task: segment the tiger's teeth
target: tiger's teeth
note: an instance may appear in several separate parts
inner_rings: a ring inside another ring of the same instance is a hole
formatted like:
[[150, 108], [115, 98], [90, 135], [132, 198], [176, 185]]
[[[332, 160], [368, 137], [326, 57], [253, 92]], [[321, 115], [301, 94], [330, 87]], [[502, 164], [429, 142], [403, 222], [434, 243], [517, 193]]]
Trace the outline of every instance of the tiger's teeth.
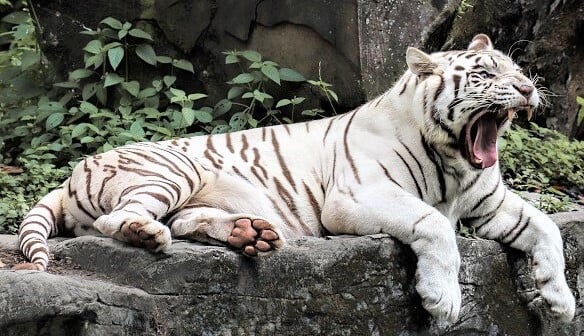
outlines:
[[515, 110], [514, 108], [510, 108], [507, 110], [508, 118], [509, 122], [512, 122], [515, 117]]
[[528, 121], [531, 120], [533, 114], [533, 110], [530, 108], [529, 107], [526, 111], [527, 113], [527, 117]]

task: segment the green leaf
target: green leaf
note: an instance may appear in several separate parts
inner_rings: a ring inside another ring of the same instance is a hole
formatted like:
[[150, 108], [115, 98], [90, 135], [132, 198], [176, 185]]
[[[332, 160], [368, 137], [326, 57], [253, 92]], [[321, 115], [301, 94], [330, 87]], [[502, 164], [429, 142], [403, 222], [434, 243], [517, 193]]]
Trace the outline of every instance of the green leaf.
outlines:
[[91, 41], [87, 43], [83, 50], [88, 52], [92, 54], [100, 54], [102, 51], [102, 44], [100, 40], [91, 40]]
[[172, 63], [172, 58], [171, 58], [167, 56], [157, 56], [156, 58], [158, 62], [164, 64], [168, 64]]
[[338, 103], [339, 102], [337, 94], [333, 91], [331, 90], [327, 90], [328, 94], [332, 95], [331, 96], [334, 100], [334, 101]]
[[170, 88], [169, 90], [174, 96], [175, 97], [180, 97], [181, 99], [185, 97], [186, 97], [186, 95], [185, 91], [178, 89], [174, 88]]
[[81, 31], [80, 34], [92, 36], [96, 36], [100, 34], [98, 32], [85, 27], [86, 28], [83, 28], [88, 30]]
[[302, 97], [294, 97], [291, 101], [291, 102], [293, 105], [297, 105], [305, 101], [306, 98]]
[[102, 51], [107, 51], [113, 48], [115, 48], [123, 45], [121, 43], [116, 41], [117, 42], [112, 42], [107, 44], [103, 46]]
[[156, 65], [157, 63], [157, 57], [155, 52], [153, 48], [150, 44], [141, 44], [136, 47], [136, 53], [139, 58], [140, 58], [145, 62], [152, 65]]
[[67, 88], [78, 88], [79, 86], [79, 84], [75, 82], [66, 81], [68, 82], [63, 82], [55, 83], [52, 85], [56, 87]]
[[309, 116], [313, 117], [317, 115], [318, 114], [317, 110], [313, 109], [311, 110], [305, 110], [300, 113], [305, 116]]
[[193, 124], [195, 119], [195, 112], [194, 110], [190, 108], [184, 107], [181, 111], [183, 115], [183, 121], [185, 125], [185, 126], [189, 126]]
[[261, 67], [261, 72], [267, 77], [271, 80], [279, 85], [280, 85], [280, 76], [279, 72], [277, 68], [271, 65], [265, 65]]
[[241, 55], [242, 56], [251, 62], [261, 62], [262, 57], [260, 56], [262, 55], [257, 52], [252, 50], [247, 50], [240, 53]]
[[49, 116], [46, 121], [46, 130], [48, 131], [58, 126], [63, 122], [64, 118], [64, 114], [62, 113], [54, 113]]
[[252, 82], [254, 79], [253, 75], [249, 73], [242, 73], [232, 79], [232, 82], [235, 84], [244, 84]]
[[247, 118], [245, 113], [241, 112], [239, 112], [234, 114], [231, 118], [229, 122], [229, 126], [231, 127], [231, 131], [237, 131], [242, 130], [245, 126], [247, 122]]
[[250, 91], [251, 92], [247, 92], [242, 95], [241, 98], [246, 99], [254, 98], [254, 93]]
[[281, 80], [282, 80], [290, 82], [301, 82], [306, 81], [306, 78], [296, 71], [292, 69], [288, 68], [281, 68], [279, 69], [279, 73]]
[[129, 30], [129, 35], [134, 37], [139, 38], [146, 39], [151, 41], [153, 40], [152, 36], [148, 33], [140, 29], [136, 28]]
[[146, 134], [144, 130], [143, 131], [142, 122], [140, 121], [134, 121], [130, 127], [130, 132], [135, 139], [139, 140], [144, 139], [144, 138]]
[[84, 100], [88, 100], [95, 95], [96, 91], [96, 84], [94, 83], [89, 83], [84, 86], [82, 92], [82, 99]]
[[157, 93], [156, 89], [154, 88], [146, 88], [142, 90], [141, 90], [139, 94], [138, 93], [138, 98], [141, 99], [155, 96]]
[[101, 66], [102, 63], [103, 65], [104, 55], [100, 54], [96, 54], [98, 55], [93, 55], [85, 59], [85, 67], [88, 68], [92, 66], [96, 69]]
[[176, 81], [177, 77], [175, 76], [164, 76], [163, 79], [164, 83], [167, 87], [171, 87]]
[[223, 99], [216, 104], [213, 109], [213, 116], [218, 117], [228, 112], [232, 107], [232, 103], [231, 101], [227, 99]]
[[193, 93], [195, 94], [190, 94], [186, 97], [191, 101], [194, 101], [202, 99], [208, 97], [206, 94], [198, 93]]
[[124, 48], [120, 46], [107, 50], [109, 51], [107, 52], [109, 61], [114, 71], [118, 69], [117, 68], [123, 59], [125, 52]]
[[104, 87], [107, 87], [119, 84], [119, 83], [123, 82], [123, 78], [121, 77], [116, 73], [108, 73], [105, 78], [104, 85]]
[[279, 103], [276, 104], [276, 108], [278, 108], [292, 104], [290, 103], [292, 102], [288, 99], [283, 99], [277, 102]]
[[156, 127], [156, 132], [158, 132], [165, 135], [170, 137], [171, 135], [172, 137], [172, 132], [169, 130], [163, 127]]
[[193, 112], [195, 112], [195, 116], [198, 121], [204, 123], [211, 123], [213, 120], [213, 115], [210, 113], [206, 111], [201, 110], [197, 110]]
[[221, 125], [217, 125], [212, 129], [211, 134], [220, 134], [225, 133], [230, 131], [230, 129], [229, 125], [223, 124], [219, 124]]
[[246, 89], [240, 86], [235, 86], [230, 88], [227, 95], [227, 99], [233, 99], [239, 97], [245, 90]]
[[128, 82], [122, 82], [122, 88], [123, 88], [131, 94], [132, 96], [137, 97], [140, 91], [140, 85], [138, 81], [132, 81]]
[[77, 69], [69, 73], [69, 81], [74, 81], [86, 78], [91, 76], [94, 72], [88, 69]]
[[257, 127], [258, 123], [258, 121], [250, 115], [249, 114], [248, 121], [249, 125], [253, 127], [253, 128]]
[[236, 55], [232, 54], [228, 54], [225, 58], [225, 64], [232, 64], [239, 63], [239, 59]]
[[3, 17], [1, 21], [9, 23], [15, 25], [25, 24], [31, 20], [29, 13], [22, 11], [15, 11]]
[[95, 142], [94, 141], [95, 138], [91, 136], [86, 136], [80, 139], [80, 143], [84, 144], [89, 143]]
[[32, 50], [26, 50], [22, 53], [21, 58], [21, 64], [22, 70], [26, 70], [32, 66], [39, 63], [40, 59], [40, 53]]
[[96, 85], [96, 95], [98, 99], [98, 100], [102, 105], [106, 105], [107, 101], [107, 90], [104, 86], [98, 85]]
[[260, 69], [263, 65], [263, 63], [261, 62], [254, 62], [248, 67], [251, 69]]
[[79, 108], [81, 111], [87, 114], [91, 114], [90, 115], [98, 113], [98, 109], [96, 106], [89, 102], [84, 101], [80, 104]]
[[172, 64], [173, 64], [174, 67], [194, 73], [194, 71], [192, 63], [190, 61], [182, 59], [178, 60], [173, 60]]
[[126, 35], [127, 37], [128, 31], [125, 29], [123, 29], [118, 31], [118, 37], [121, 41]]
[[119, 30], [123, 28], [123, 27], [122, 23], [118, 20], [114, 18], [110, 17], [108, 17], [99, 22], [101, 23], [99, 24], [105, 24], [109, 26], [114, 29]]
[[82, 135], [87, 131], [88, 127], [86, 123], [81, 123], [83, 124], [79, 124], [74, 127], [71, 133], [71, 137], [76, 138], [77, 138]]

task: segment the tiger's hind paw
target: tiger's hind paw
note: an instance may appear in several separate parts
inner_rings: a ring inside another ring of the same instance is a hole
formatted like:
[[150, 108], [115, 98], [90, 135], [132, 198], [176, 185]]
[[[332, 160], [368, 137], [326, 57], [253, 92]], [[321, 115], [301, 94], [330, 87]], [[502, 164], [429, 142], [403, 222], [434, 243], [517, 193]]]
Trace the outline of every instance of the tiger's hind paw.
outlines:
[[138, 247], [143, 247], [158, 252], [166, 250], [171, 244], [171, 236], [170, 231], [167, 227], [160, 223], [148, 218], [131, 218], [124, 221], [120, 230], [127, 242]]
[[235, 248], [242, 249], [243, 254], [249, 256], [256, 256], [260, 253], [275, 250], [283, 245], [283, 241], [275, 226], [262, 219], [257, 219], [241, 218], [235, 221], [233, 230], [227, 240], [228, 243]]

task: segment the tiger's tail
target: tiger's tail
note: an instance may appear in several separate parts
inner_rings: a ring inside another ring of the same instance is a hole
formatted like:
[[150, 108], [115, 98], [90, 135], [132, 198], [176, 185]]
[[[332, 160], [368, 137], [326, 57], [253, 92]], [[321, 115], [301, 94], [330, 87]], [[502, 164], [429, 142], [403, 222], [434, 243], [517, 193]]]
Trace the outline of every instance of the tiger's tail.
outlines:
[[63, 203], [66, 191], [64, 185], [52, 191], [41, 199], [28, 213], [24, 218], [19, 228], [18, 241], [19, 239], [19, 248], [29, 261], [15, 265], [12, 270], [32, 270], [45, 271], [49, 261], [49, 251], [47, 239], [58, 234], [64, 223], [64, 218]]

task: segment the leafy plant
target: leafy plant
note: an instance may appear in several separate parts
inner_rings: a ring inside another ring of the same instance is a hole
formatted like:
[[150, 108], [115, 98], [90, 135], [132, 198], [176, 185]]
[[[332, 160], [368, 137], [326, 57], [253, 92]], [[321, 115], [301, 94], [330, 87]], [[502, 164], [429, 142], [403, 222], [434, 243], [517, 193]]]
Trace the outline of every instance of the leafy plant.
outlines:
[[[49, 64], [38, 47], [36, 36], [40, 29], [27, 11], [18, 10], [3, 19], [11, 25], [4, 35], [9, 47], [0, 53], [0, 87], [8, 90], [0, 90], [0, 162], [24, 165], [25, 172], [17, 177], [6, 175], [0, 175], [0, 211], [6, 210], [0, 221], [0, 231], [14, 231], [16, 223], [38, 199], [67, 176], [70, 169], [83, 156], [105, 151], [114, 147], [137, 141], [154, 141], [210, 133], [218, 133], [274, 124], [295, 122], [299, 110], [303, 117], [323, 116], [324, 112], [321, 108], [301, 109], [307, 98], [297, 96], [276, 100], [271, 90], [284, 84], [316, 86], [330, 102], [337, 101], [336, 95], [319, 74], [319, 81], [307, 81], [300, 73], [263, 58], [261, 54], [251, 50], [226, 52], [226, 64], [239, 66], [239, 73], [229, 82], [230, 88], [225, 98], [214, 104], [204, 104], [208, 99], [207, 94], [186, 92], [177, 86], [177, 71], [195, 72], [189, 60], [156, 54], [153, 37], [147, 30], [129, 22], [123, 22], [110, 17], [101, 21], [95, 30], [89, 28], [81, 33], [91, 38], [83, 48], [84, 66], [69, 72], [67, 80], [53, 84]], [[146, 66], [158, 66], [167, 74], [151, 80], [140, 80], [139, 69], [131, 69], [136, 60]]]
[[501, 166], [505, 182], [514, 189], [519, 190], [537, 191], [551, 196], [558, 197], [561, 201], [565, 196], [565, 192], [576, 189], [576, 193], [581, 193], [584, 185], [584, 142], [578, 141], [572, 141], [566, 136], [558, 132], [538, 126], [532, 122], [529, 129], [514, 127], [504, 136], [499, 145], [501, 149], [500, 154]]
[[[338, 101], [336, 94], [330, 89], [331, 85], [323, 81], [319, 74], [319, 81], [309, 80], [293, 69], [282, 67], [277, 63], [269, 60], [263, 60], [262, 56], [255, 51], [249, 50], [245, 51], [233, 51], [225, 52], [225, 64], [238, 64], [241, 72], [227, 83], [232, 87], [228, 90], [227, 98], [219, 103], [223, 107], [221, 111], [234, 111], [231, 116], [228, 125], [219, 124], [213, 129], [212, 133], [228, 131], [233, 131], [260, 126], [295, 122], [295, 116], [296, 108], [305, 101], [305, 97], [295, 97], [281, 99], [275, 103], [272, 95], [267, 92], [267, 88], [272, 84], [281, 85], [286, 82], [297, 83], [307, 83], [312, 86], [325, 89], [322, 90], [334, 110], [331, 99]], [[323, 116], [324, 110], [320, 109], [303, 109], [301, 115], [310, 117]], [[285, 106], [290, 108], [289, 116], [282, 116], [282, 110]]]
[[25, 173], [13, 176], [0, 172], [0, 192], [2, 195], [0, 202], [0, 233], [16, 233], [21, 219], [26, 212], [37, 202], [39, 197], [43, 196], [56, 187], [70, 174], [71, 169], [68, 167], [58, 168], [51, 164], [35, 161], [22, 160], [20, 164], [23, 164]]

